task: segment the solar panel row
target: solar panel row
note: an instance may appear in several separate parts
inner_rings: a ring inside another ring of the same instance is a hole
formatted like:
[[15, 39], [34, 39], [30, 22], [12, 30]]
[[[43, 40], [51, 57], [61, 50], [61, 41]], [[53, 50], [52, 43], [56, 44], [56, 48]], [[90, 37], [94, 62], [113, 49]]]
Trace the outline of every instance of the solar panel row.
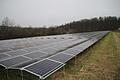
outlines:
[[[69, 49], [64, 51], [64, 53], [62, 52], [52, 56], [52, 57], [49, 57], [49, 59], [55, 60], [55, 61], [58, 61], [63, 63], [67, 62], [69, 60], [77, 55], [78, 54], [81, 52], [78, 50], [77, 49], [74, 49], [74, 46], [73, 49]], [[43, 78], [43, 79], [47, 77], [43, 75], [46, 75], [46, 72], [44, 72], [44, 70], [46, 70], [48, 67], [47, 68], [37, 68], [38, 70], [36, 70], [32, 68], [36, 68], [35, 66], [39, 67], [39, 66], [42, 66], [38, 64], [42, 63], [42, 62], [38, 62], [38, 63], [32, 65], [25, 68], [25, 70], [31, 71], [31, 72], [33, 72], [41, 77], [40, 78]], [[90, 39], [89, 41], [87, 41], [85, 43], [82, 43], [82, 45], [80, 44], [80, 45], [78, 45], [79, 48], [81, 45], [83, 48], [82, 48], [83, 50], [81, 50], [82, 52], [84, 50], [93, 44], [98, 40]], [[51, 70], [54, 71], [54, 70], [51, 69], [54, 69], [52, 68], [53, 66], [51, 67], [50, 66], [45, 64], [44, 66], [49, 66], [49, 68]], [[43, 73], [41, 74], [41, 73], [39, 73], [39, 71], [42, 72], [41, 70], [43, 69]], [[48, 70], [47, 72], [49, 72]], [[65, 52], [65, 51], [67, 51]], [[68, 55], [68, 54], [70, 54]], [[45, 59], [45, 60], [47, 60]], [[76, 46], [75, 46], [76, 47]], [[75, 54], [76, 53], [76, 54]], [[38, 66], [39, 65], [39, 66]]]
[[[8, 57], [13, 56], [11, 57], [15, 56], [22, 55], [33, 52], [37, 50], [39, 50], [43, 48], [41, 47], [46, 48], [50, 46], [46, 45], [45, 46], [35, 47], [28, 48], [16, 50], [12, 51], [14, 50], [4, 53], [4, 54], [11, 55]], [[62, 42], [64, 42], [63, 40]]]
[[[13, 56], [24, 55], [32, 52], [35, 53], [35, 51], [40, 50], [39, 52], [48, 53], [48, 54], [53, 54], [61, 50], [62, 49], [66, 48], [66, 47], [68, 47], [76, 43], [78, 43], [78, 40], [77, 41], [75, 40], [73, 42], [72, 41], [67, 41], [67, 42], [70, 42], [71, 44], [69, 44], [68, 43], [66, 44], [66, 41], [65, 42], [57, 43], [56, 44], [52, 44], [50, 46], [47, 45], [47, 46], [44, 46], [44, 48], [43, 49], [41, 49], [42, 48], [42, 46], [39, 48], [39, 47], [36, 48], [36, 47], [32, 47], [32, 48], [20, 49], [20, 50], [14, 50], [14, 51], [10, 51], [10, 52], [6, 53], [7, 55], [11, 55], [13, 57]], [[53, 48], [49, 48], [50, 46], [54, 46], [58, 44], [63, 44], [57, 47], [56, 47], [55, 48], [53, 47]], [[85, 39], [80, 40], [79, 42], [84, 41]], [[61, 48], [59, 48], [60, 46]], [[75, 42], [73, 43], [73, 42]]]
[[[43, 44], [42, 45], [38, 45], [37, 44], [40, 40], [39, 39], [41, 38], [33, 39], [33, 43], [34, 42], [36, 41], [35, 46], [36, 44], [37, 46], [33, 47], [26, 48], [22, 49], [20, 48], [16, 50], [13, 50], [0, 54], [0, 65], [6, 68], [13, 69], [19, 69], [23, 71], [23, 72], [26, 71], [40, 77], [40, 78], [44, 79], [57, 70], [64, 66], [66, 63], [68, 61], [93, 44], [103, 37], [107, 32], [102, 32], [104, 31], [100, 32], [93, 32], [87, 33], [73, 34], [69, 36], [74, 36], [73, 40], [71, 37], [67, 36], [68, 38], [64, 40], [58, 38], [58, 42], [53, 42], [57, 40], [53, 40], [60, 37], [55, 36], [55, 38], [51, 40], [48, 39], [50, 39], [50, 35], [44, 43], [44, 39], [42, 39]], [[20, 41], [24, 41], [22, 40], [13, 40], [17, 42]], [[7, 41], [6, 43], [12, 42], [12, 44], [15, 44], [11, 41]], [[4, 42], [0, 42], [0, 44], [2, 44], [6, 42]], [[26, 41], [27, 39], [23, 40]], [[80, 37], [81, 36], [83, 37]], [[62, 41], [59, 41], [60, 40]]]

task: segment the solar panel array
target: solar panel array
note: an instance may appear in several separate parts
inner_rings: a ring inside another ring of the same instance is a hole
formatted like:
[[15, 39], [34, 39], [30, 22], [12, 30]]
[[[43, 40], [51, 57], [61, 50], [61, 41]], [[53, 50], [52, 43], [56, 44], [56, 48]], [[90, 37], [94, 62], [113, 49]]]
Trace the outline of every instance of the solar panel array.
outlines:
[[[34, 75], [39, 77], [40, 79], [44, 79], [65, 65], [67, 61], [68, 61], [73, 58], [77, 55], [82, 52], [100, 39], [108, 33], [108, 31], [98, 31], [100, 32], [95, 32], [79, 33], [62, 35], [48, 36], [36, 37], [20, 39], [6, 40], [0, 41], [0, 68], [3, 67], [1, 68], [8, 71], [11, 69], [15, 69], [23, 71], [20, 73], [22, 76], [22, 80], [24, 76], [21, 74], [24, 74], [24, 72], [27, 72]], [[9, 76], [8, 73], [7, 75]]]

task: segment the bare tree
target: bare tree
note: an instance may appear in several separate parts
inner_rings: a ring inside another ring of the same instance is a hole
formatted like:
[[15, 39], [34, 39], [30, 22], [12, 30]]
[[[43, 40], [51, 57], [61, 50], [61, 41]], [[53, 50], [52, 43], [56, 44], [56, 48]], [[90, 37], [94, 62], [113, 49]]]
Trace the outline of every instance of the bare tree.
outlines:
[[14, 24], [14, 22], [7, 17], [5, 17], [2, 22], [2, 26], [13, 26]]
[[8, 17], [5, 17], [2, 22], [2, 26], [9, 26], [9, 21]]

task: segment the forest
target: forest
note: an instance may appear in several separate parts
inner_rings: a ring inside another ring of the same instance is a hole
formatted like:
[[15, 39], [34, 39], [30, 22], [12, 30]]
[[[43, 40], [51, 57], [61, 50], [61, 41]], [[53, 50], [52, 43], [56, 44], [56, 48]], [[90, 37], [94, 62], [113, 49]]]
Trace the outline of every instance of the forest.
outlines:
[[90, 19], [83, 19], [78, 21], [74, 21], [69, 23], [63, 24], [59, 26], [54, 26], [46, 28], [47, 27], [23, 27], [14, 25], [13, 27], [13, 25], [7, 17], [3, 19], [2, 24], [0, 26], [0, 40], [8, 39], [23, 38], [29, 37], [40, 36], [54, 35], [63, 34], [78, 33], [83, 32], [98, 31], [102, 31], [109, 30], [111, 31], [120, 29], [120, 17], [112, 16], [109, 16], [105, 17], [101, 17], [95, 18], [97, 17]]

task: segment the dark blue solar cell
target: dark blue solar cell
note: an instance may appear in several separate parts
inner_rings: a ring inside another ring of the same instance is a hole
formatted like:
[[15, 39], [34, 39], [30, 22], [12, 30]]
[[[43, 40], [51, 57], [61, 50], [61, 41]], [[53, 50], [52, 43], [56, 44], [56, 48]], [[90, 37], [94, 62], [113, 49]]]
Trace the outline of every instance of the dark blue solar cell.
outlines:
[[22, 63], [26, 61], [31, 60], [27, 58], [22, 56], [18, 56], [20, 57], [17, 57], [9, 59], [2, 61], [0, 61], [0, 65], [1, 64], [5, 66], [8, 67], [18, 64]]
[[12, 56], [15, 56], [22, 55], [27, 53], [27, 51], [23, 50], [17, 50], [13, 51], [6, 53]]
[[51, 59], [62, 62], [63, 63], [67, 62], [69, 60], [75, 56], [65, 54], [61, 52], [61, 53], [54, 55], [51, 57], [49, 58]]
[[29, 54], [23, 55], [29, 57], [33, 59], [46, 57], [48, 55], [40, 51], [36, 51], [34, 52], [33, 52]]
[[57, 52], [57, 50], [50, 48], [44, 48], [46, 49], [41, 49], [42, 52], [44, 52], [48, 54], [53, 54]]
[[51, 60], [46, 59], [30, 66], [25, 68], [27, 70], [31, 72], [41, 76], [42, 77], [44, 77], [48, 75], [55, 70], [63, 66], [64, 64], [56, 62]]
[[16, 65], [12, 66], [12, 68], [16, 68], [19, 69], [29, 65], [38, 61], [44, 59], [42, 58], [38, 59], [33, 59], [23, 63]]
[[11, 56], [8, 56], [10, 55], [5, 54], [0, 54], [0, 60], [5, 59]]
[[31, 48], [26, 48], [24, 49], [27, 53], [32, 52], [40, 49], [36, 48], [37, 47], [29, 47]]
[[67, 54], [76, 55], [80, 53], [80, 51], [75, 49], [68, 49], [64, 51], [63, 52]]

